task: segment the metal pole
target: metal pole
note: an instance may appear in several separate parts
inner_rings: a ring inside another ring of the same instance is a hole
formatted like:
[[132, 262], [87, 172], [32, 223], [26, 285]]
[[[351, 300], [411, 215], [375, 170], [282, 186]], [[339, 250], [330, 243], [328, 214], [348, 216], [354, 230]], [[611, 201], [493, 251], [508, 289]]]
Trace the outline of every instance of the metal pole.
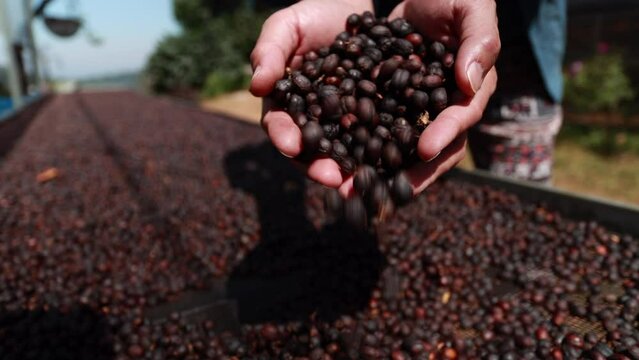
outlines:
[[35, 42], [32, 26], [33, 26], [33, 13], [31, 7], [31, 0], [23, 0], [23, 10], [25, 14], [25, 32], [27, 39], [27, 45], [30, 52], [33, 81], [37, 89], [41, 90], [42, 86], [41, 79], [38, 62], [38, 55]]
[[10, 22], [10, 17], [8, 13], [5, 0], [0, 0], [0, 20], [2, 27], [2, 32], [5, 38], [5, 50], [9, 61], [8, 68], [9, 89], [13, 103], [13, 108], [16, 109], [23, 105], [23, 99], [21, 95], [20, 86], [18, 75], [17, 60], [14, 53], [12, 44], [14, 43], [11, 35]]

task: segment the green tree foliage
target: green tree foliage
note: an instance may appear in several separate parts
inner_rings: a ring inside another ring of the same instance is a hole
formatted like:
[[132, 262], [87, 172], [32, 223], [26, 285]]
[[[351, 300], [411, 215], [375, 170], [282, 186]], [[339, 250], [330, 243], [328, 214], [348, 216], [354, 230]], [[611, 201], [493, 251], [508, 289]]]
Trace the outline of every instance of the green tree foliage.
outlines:
[[624, 70], [623, 60], [620, 54], [608, 53], [606, 54], [599, 54], [590, 59], [583, 64], [583, 68], [577, 74], [567, 77], [566, 82], [566, 103], [576, 111], [583, 112], [604, 111], [608, 112], [617, 111], [623, 102], [632, 100], [635, 96], [629, 79]]
[[629, 142], [620, 142], [619, 139], [628, 139], [623, 128], [613, 129], [611, 122], [611, 114], [620, 112], [622, 104], [629, 102], [634, 98], [634, 94], [629, 77], [625, 73], [622, 55], [613, 53], [607, 53], [596, 55], [584, 63], [581, 70], [566, 79], [566, 104], [573, 110], [577, 112], [600, 112], [608, 114], [607, 119], [602, 128], [595, 128], [591, 127], [581, 137], [581, 142], [603, 155], [610, 155], [625, 149], [633, 144]]
[[[215, 72], [231, 72], [236, 73], [243, 70], [248, 61], [250, 53], [258, 35], [266, 14], [254, 12], [243, 8], [214, 17], [207, 7], [195, 6], [201, 1], [191, 0], [175, 0], [175, 5], [176, 16], [184, 27], [184, 31], [179, 34], [169, 36], [161, 41], [147, 63], [146, 76], [153, 91], [162, 93], [201, 89], [210, 73]], [[200, 9], [201, 15], [194, 15], [195, 9]]]
[[202, 0], [173, 0], [173, 9], [174, 15], [179, 24], [185, 29], [197, 29], [201, 27], [212, 18], [211, 10]]

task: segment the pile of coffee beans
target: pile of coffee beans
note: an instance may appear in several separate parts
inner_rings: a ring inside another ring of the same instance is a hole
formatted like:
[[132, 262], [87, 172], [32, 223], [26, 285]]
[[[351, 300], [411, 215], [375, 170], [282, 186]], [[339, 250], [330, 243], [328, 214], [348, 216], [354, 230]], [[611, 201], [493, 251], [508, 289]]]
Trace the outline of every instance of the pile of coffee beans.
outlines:
[[453, 71], [454, 55], [441, 42], [425, 40], [406, 19], [376, 18], [371, 12], [350, 15], [346, 21], [346, 30], [338, 35], [330, 46], [306, 53], [301, 68], [288, 71], [285, 78], [278, 81], [271, 95], [281, 107], [285, 109], [301, 129], [303, 146], [302, 159], [308, 161], [320, 157], [329, 157], [336, 161], [344, 174], [354, 174], [356, 195], [348, 200], [343, 211], [351, 223], [364, 227], [369, 218], [382, 220], [390, 215], [395, 207], [405, 205], [412, 197], [412, 190], [404, 170], [419, 160], [416, 150], [417, 142], [422, 131], [437, 114], [447, 107], [449, 95], [455, 88]]
[[[576, 221], [541, 204], [524, 202], [505, 191], [451, 179], [440, 179], [429, 191], [398, 211], [377, 228], [376, 234], [355, 232], [326, 213], [323, 203], [324, 187], [307, 180], [270, 145], [261, 128], [206, 113], [163, 99], [154, 99], [130, 93], [111, 92], [60, 96], [53, 99], [0, 165], [0, 359], [46, 358], [153, 359], [638, 359], [639, 344], [639, 237], [611, 231], [594, 221]], [[223, 299], [211, 298], [209, 310], [219, 303], [237, 304], [238, 327], [226, 327], [214, 311], [209, 318], [195, 318], [173, 306], [193, 291], [209, 291], [217, 281], [228, 285]], [[45, 182], [37, 182], [38, 174], [53, 167], [59, 175]], [[164, 318], [153, 315], [165, 305], [169, 314]]]

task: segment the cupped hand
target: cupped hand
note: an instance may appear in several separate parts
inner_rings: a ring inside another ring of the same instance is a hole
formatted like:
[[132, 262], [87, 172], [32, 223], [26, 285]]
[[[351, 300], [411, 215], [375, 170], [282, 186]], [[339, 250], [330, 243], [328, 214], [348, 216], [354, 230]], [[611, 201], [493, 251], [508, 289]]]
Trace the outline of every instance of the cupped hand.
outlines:
[[[495, 89], [497, 78], [494, 64], [500, 48], [495, 5], [493, 0], [433, 0], [429, 1], [405, 0], [393, 12], [390, 18], [401, 16], [413, 23], [421, 33], [432, 40], [441, 41], [449, 47], [458, 49], [455, 67], [456, 81], [460, 90], [458, 101], [440, 113], [421, 135], [418, 145], [418, 153], [424, 161], [407, 170], [415, 193], [421, 192], [439, 176], [462, 160], [465, 152], [465, 131], [480, 119], [490, 97]], [[360, 13], [371, 8], [371, 1], [340, 1], [306, 0], [276, 13], [266, 21], [251, 57], [254, 74], [251, 84], [251, 92], [257, 96], [267, 96], [277, 80], [283, 77], [287, 66], [295, 67], [301, 63], [304, 53], [330, 44], [337, 33], [343, 30], [345, 19], [350, 13]], [[287, 113], [273, 108], [267, 98], [264, 102], [264, 111], [262, 124], [277, 149], [286, 156], [295, 157], [301, 152], [301, 132]], [[316, 160], [308, 165], [307, 172], [309, 177], [327, 186], [338, 187], [343, 195], [347, 196], [353, 191], [352, 178], [343, 176], [334, 160], [324, 158]]]
[[[454, 166], [463, 159], [465, 152], [466, 130], [479, 121], [491, 95], [495, 91], [497, 76], [494, 66], [500, 50], [500, 42], [497, 24], [496, 5], [494, 0], [406, 0], [398, 5], [393, 11], [390, 18], [403, 17], [413, 24], [426, 38], [442, 42], [449, 48], [458, 49], [454, 66], [456, 81], [459, 91], [456, 101], [438, 115], [436, 119], [422, 132], [418, 144], [418, 153], [423, 161], [407, 171], [415, 193], [421, 192], [439, 176]], [[351, 191], [352, 186], [348, 180], [340, 189], [342, 193], [347, 194]]]
[[[295, 67], [300, 65], [306, 52], [330, 45], [338, 33], [344, 30], [347, 15], [372, 10], [372, 2], [368, 0], [305, 0], [277, 12], [267, 19], [251, 56], [251, 61], [254, 71], [250, 89], [253, 95], [263, 97], [268, 95], [274, 87], [275, 82], [283, 77], [287, 66]], [[264, 99], [262, 125], [276, 148], [285, 156], [294, 157], [300, 153], [302, 148], [300, 129], [295, 125], [292, 118], [284, 111], [272, 107], [269, 98]], [[343, 184], [345, 178], [334, 160], [325, 158], [316, 160], [308, 165], [307, 173], [310, 178], [327, 186], [336, 188]]]

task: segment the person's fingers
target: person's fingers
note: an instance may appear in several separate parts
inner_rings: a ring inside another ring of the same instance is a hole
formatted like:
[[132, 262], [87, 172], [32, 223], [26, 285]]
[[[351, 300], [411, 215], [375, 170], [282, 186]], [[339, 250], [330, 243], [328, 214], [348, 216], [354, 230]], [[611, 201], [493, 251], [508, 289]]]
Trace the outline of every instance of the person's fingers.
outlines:
[[283, 77], [288, 60], [295, 52], [299, 42], [299, 34], [296, 23], [296, 17], [293, 10], [289, 8], [277, 12], [267, 19], [263, 26], [255, 47], [251, 54], [251, 64], [254, 71], [250, 86], [251, 93], [256, 96], [266, 96], [272, 89], [276, 81]]
[[284, 155], [288, 157], [295, 157], [300, 153], [302, 148], [301, 133], [300, 129], [286, 112], [278, 110], [268, 110], [263, 117], [262, 125], [275, 147]]
[[462, 104], [454, 104], [442, 111], [437, 117], [423, 132], [420, 136], [418, 144], [418, 153], [423, 160], [428, 161], [432, 160], [436, 156], [461, 133], [477, 122], [481, 117], [490, 97], [495, 89], [497, 78], [496, 72], [493, 68], [486, 77], [485, 84], [472, 98], [466, 98]]
[[349, 176], [341, 185], [338, 190], [339, 190], [340, 194], [345, 198], [350, 198], [353, 194], [354, 196], [353, 180], [353, 176]]
[[485, 77], [494, 66], [501, 47], [497, 22], [496, 5], [494, 0], [469, 0], [459, 3], [459, 19], [455, 21], [459, 35], [459, 42], [460, 46], [456, 57], [455, 70], [457, 85], [466, 95], [471, 96], [478, 92], [482, 86]]
[[315, 160], [309, 165], [307, 173], [311, 179], [329, 187], [337, 188], [343, 183], [343, 178], [338, 164], [333, 160], [329, 158], [322, 158]]
[[463, 159], [465, 155], [466, 133], [462, 133], [448, 146], [444, 149], [438, 157], [429, 162], [421, 162], [407, 170], [407, 175], [413, 188], [415, 194], [420, 193], [436, 180], [441, 175], [452, 168]]

